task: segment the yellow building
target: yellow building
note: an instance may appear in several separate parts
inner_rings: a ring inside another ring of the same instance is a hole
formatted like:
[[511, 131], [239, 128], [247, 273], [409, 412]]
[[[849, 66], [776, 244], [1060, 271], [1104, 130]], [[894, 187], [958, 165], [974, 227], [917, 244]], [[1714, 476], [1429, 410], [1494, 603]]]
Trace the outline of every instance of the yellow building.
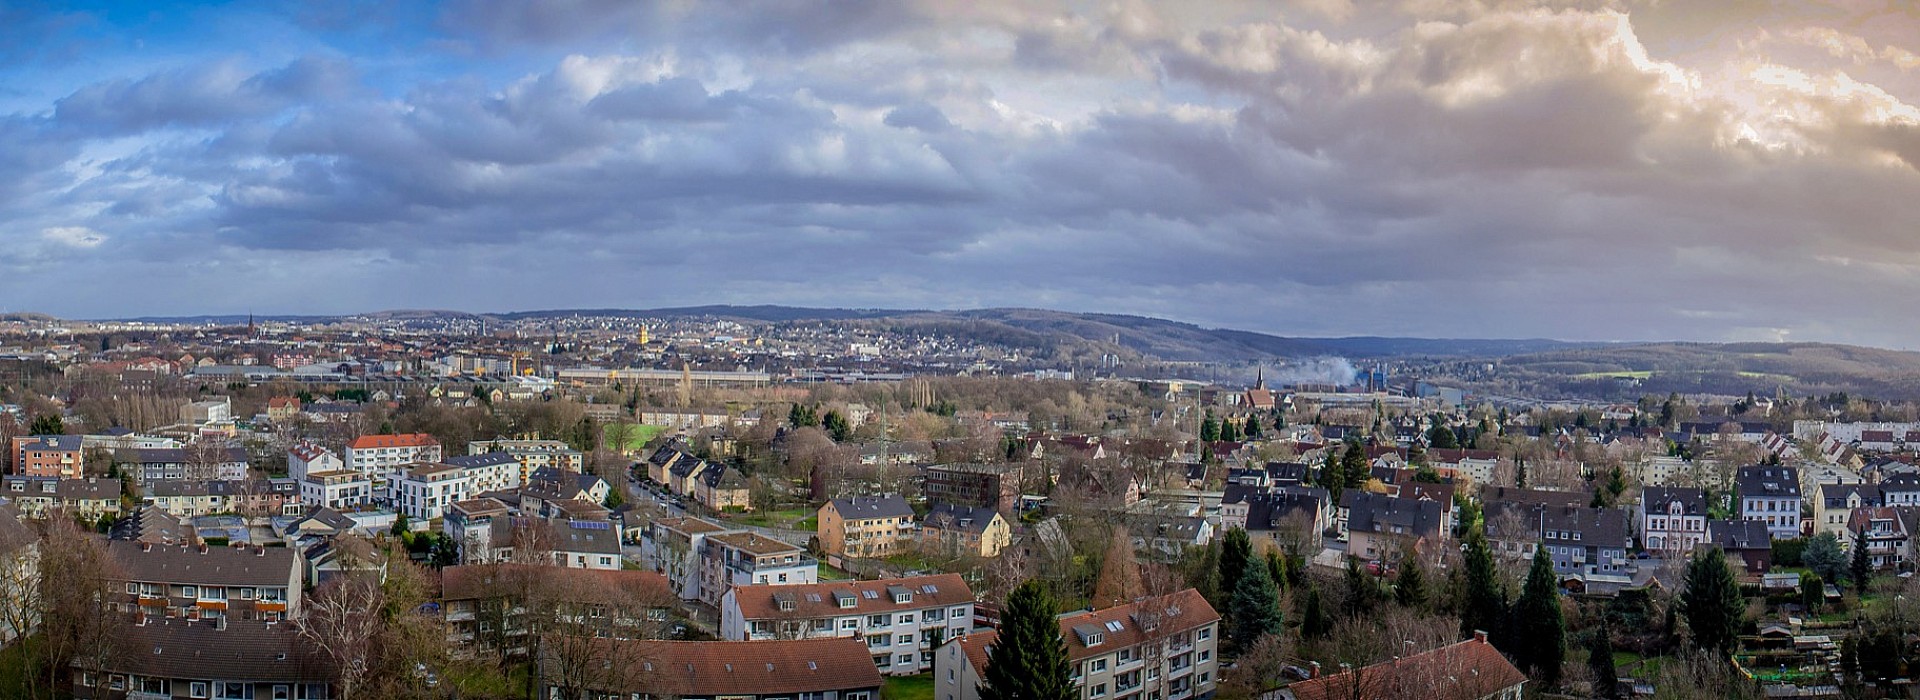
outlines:
[[922, 546], [942, 556], [966, 555], [987, 558], [997, 557], [1011, 541], [1011, 527], [1007, 520], [992, 508], [944, 504], [934, 506], [918, 525]]
[[821, 546], [828, 554], [860, 558], [886, 557], [901, 552], [916, 539], [915, 516], [910, 506], [899, 496], [835, 499], [822, 506], [818, 512], [817, 536]]

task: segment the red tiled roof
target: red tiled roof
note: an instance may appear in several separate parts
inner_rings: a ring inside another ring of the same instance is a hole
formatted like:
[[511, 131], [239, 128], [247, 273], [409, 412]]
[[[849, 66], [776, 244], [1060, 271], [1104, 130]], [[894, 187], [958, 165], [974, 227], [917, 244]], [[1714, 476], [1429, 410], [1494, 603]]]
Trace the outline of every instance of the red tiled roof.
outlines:
[[613, 659], [627, 677], [608, 690], [624, 695], [631, 693], [679, 696], [761, 696], [853, 690], [877, 690], [883, 682], [864, 641], [856, 637], [823, 639], [747, 641], [592, 641], [605, 649], [589, 658]]
[[357, 438], [349, 445], [349, 449], [368, 449], [406, 447], [421, 447], [439, 445], [438, 441], [430, 435], [423, 433], [419, 434], [375, 435], [364, 435]]
[[[958, 605], [974, 602], [974, 595], [959, 574], [936, 575], [872, 581], [847, 580], [795, 585], [744, 585], [733, 588], [735, 599], [746, 620], [792, 617], [808, 618]], [[903, 588], [912, 594], [912, 601], [896, 604], [888, 588]], [[855, 608], [840, 608], [835, 594], [854, 596]], [[779, 600], [793, 600], [795, 610], [781, 611]]]
[[[1080, 660], [1117, 648], [1135, 645], [1146, 641], [1219, 621], [1220, 617], [1197, 590], [1190, 588], [1169, 595], [1144, 599], [1130, 604], [1061, 617], [1059, 623], [1071, 659]], [[1098, 647], [1091, 649], [1085, 646], [1074, 631], [1075, 626], [1101, 627], [1104, 639]], [[1108, 623], [1118, 623], [1119, 629], [1114, 631]]]
[[1296, 700], [1332, 700], [1336, 698], [1420, 698], [1424, 700], [1476, 700], [1524, 683], [1527, 678], [1485, 640], [1477, 638], [1442, 647], [1404, 658], [1295, 683], [1285, 688]]
[[[554, 590], [591, 597], [597, 594], [618, 592], [647, 601], [673, 601], [674, 596], [665, 576], [656, 572], [625, 570], [604, 570], [502, 563], [496, 564], [449, 566], [440, 571], [442, 600], [478, 600], [507, 594], [514, 590], [515, 576], [536, 576], [543, 586], [554, 586]], [[571, 602], [593, 602], [588, 600]]]

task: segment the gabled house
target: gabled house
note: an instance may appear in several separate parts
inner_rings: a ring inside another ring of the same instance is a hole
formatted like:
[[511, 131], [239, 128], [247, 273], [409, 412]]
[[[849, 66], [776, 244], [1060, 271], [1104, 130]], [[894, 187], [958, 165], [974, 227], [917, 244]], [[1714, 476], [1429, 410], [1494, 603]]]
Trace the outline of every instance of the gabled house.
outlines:
[[901, 496], [833, 498], [818, 510], [817, 534], [821, 549], [829, 554], [863, 558], [881, 558], [897, 553], [916, 538], [915, 513]]
[[1345, 669], [1326, 675], [1314, 663], [1308, 679], [1294, 683], [1278, 691], [1274, 700], [1346, 700], [1350, 698], [1417, 698], [1423, 700], [1522, 700], [1527, 677], [1490, 644], [1484, 632], [1476, 632], [1474, 638], [1435, 649], [1355, 669]]
[[935, 504], [921, 520], [919, 526], [921, 546], [949, 555], [964, 555], [985, 558], [996, 557], [1011, 541], [1011, 526], [999, 512], [987, 507], [946, 504]]
[[1765, 522], [1774, 539], [1787, 539], [1801, 536], [1801, 487], [1798, 470], [1793, 467], [1765, 465], [1740, 467], [1736, 474], [1736, 486], [1742, 519]]
[[1687, 557], [1701, 544], [1707, 541], [1709, 512], [1704, 491], [1696, 488], [1662, 487], [1645, 487], [1642, 492], [1640, 523], [1644, 548], [1662, 557]]

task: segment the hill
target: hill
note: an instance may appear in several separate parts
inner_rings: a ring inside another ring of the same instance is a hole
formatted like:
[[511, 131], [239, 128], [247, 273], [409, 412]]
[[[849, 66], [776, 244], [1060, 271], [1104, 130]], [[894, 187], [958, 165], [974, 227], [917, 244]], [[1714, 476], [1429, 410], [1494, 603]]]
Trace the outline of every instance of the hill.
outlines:
[[1651, 343], [1645, 344], [1565, 349], [1514, 355], [1501, 359], [1489, 385], [1512, 391], [1548, 395], [1614, 398], [1674, 392], [1741, 395], [1751, 391], [1764, 396], [1780, 392], [1800, 396], [1837, 392], [1891, 399], [1920, 399], [1920, 353], [1821, 343]]

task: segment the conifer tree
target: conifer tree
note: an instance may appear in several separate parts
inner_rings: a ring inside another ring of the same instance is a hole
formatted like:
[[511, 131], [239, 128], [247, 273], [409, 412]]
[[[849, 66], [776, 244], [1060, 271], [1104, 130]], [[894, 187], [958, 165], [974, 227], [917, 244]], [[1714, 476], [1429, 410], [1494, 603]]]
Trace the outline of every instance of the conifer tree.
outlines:
[[1590, 635], [1587, 646], [1588, 654], [1588, 666], [1592, 679], [1593, 692], [1597, 697], [1610, 699], [1618, 696], [1617, 680], [1618, 674], [1614, 661], [1609, 626], [1603, 621]]
[[1852, 557], [1849, 567], [1849, 576], [1857, 595], [1864, 595], [1871, 577], [1872, 569], [1863, 532], [1855, 533]]
[[1283, 614], [1279, 605], [1278, 592], [1264, 565], [1255, 565], [1246, 568], [1236, 587], [1231, 601], [1233, 638], [1238, 649], [1249, 649], [1262, 635], [1279, 634], [1283, 631]]
[[1428, 596], [1424, 570], [1417, 556], [1409, 549], [1403, 553], [1398, 565], [1399, 569], [1396, 575], [1394, 591], [1396, 602], [1405, 607], [1420, 609], [1426, 607]]
[[1478, 631], [1494, 634], [1505, 611], [1506, 603], [1505, 593], [1500, 586], [1491, 551], [1483, 532], [1477, 528], [1469, 531], [1463, 562], [1466, 580], [1465, 598], [1461, 611], [1461, 637], [1467, 637]]
[[1327, 610], [1318, 586], [1310, 584], [1302, 608], [1301, 634], [1305, 639], [1323, 639], [1332, 629], [1334, 622]]
[[1679, 603], [1683, 610], [1696, 647], [1713, 650], [1724, 655], [1732, 651], [1744, 614], [1745, 604], [1734, 577], [1725, 560], [1724, 553], [1717, 547], [1699, 550], [1690, 558]]
[[1040, 581], [1029, 580], [1018, 586], [1008, 598], [997, 639], [988, 653], [988, 661], [979, 690], [982, 700], [1075, 700], [1080, 696], [1074, 686], [1065, 643], [1059, 632], [1056, 602]]
[[[1244, 576], [1252, 557], [1251, 541], [1248, 534], [1244, 529], [1235, 527], [1228, 530], [1223, 540], [1219, 563], [1219, 590], [1229, 598], [1237, 592], [1240, 580]], [[1228, 616], [1232, 616], [1232, 609], [1229, 605]]]
[[1512, 618], [1517, 627], [1516, 648], [1519, 665], [1529, 670], [1549, 688], [1558, 683], [1566, 651], [1564, 623], [1558, 598], [1557, 581], [1546, 547], [1542, 545], [1535, 548], [1535, 554]]

